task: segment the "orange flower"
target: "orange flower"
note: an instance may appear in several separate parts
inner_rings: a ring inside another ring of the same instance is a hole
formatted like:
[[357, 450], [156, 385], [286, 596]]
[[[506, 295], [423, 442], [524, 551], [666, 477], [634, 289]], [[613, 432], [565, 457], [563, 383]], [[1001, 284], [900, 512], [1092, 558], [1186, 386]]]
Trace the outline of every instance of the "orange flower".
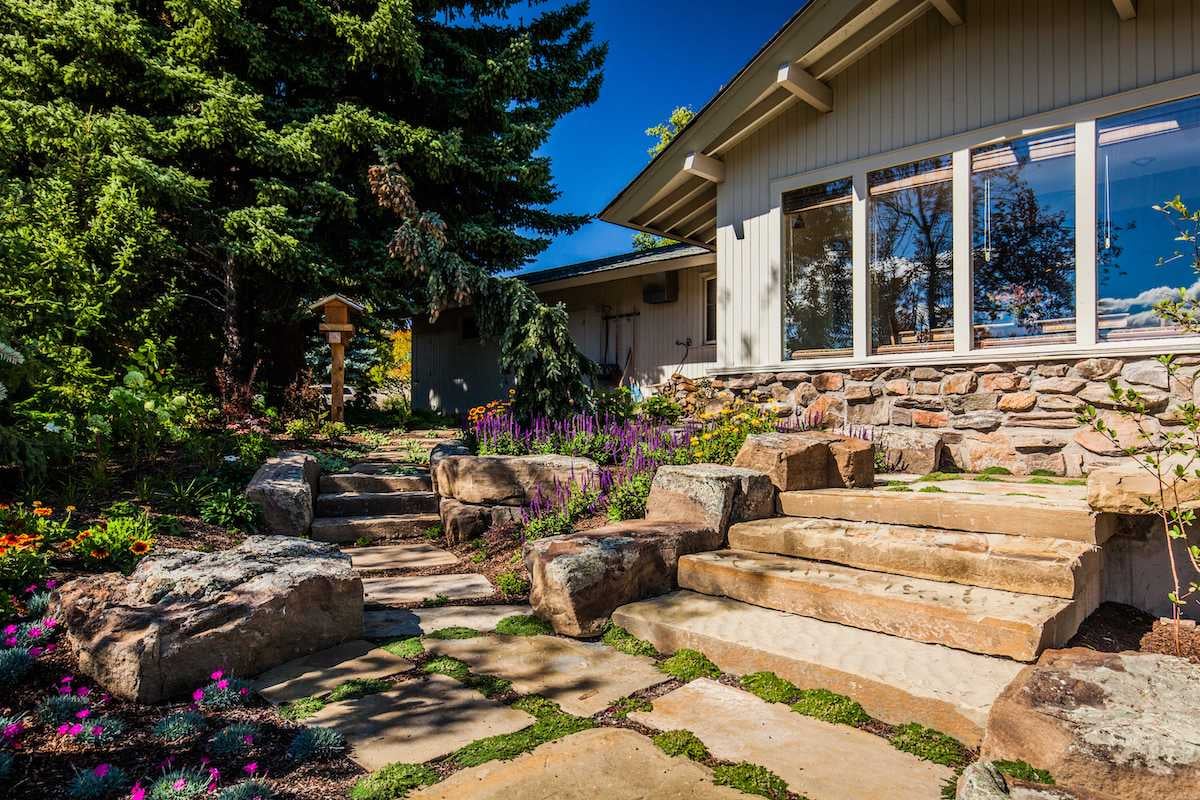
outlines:
[[89, 553], [90, 557], [96, 560], [101, 560], [105, 559], [109, 556], [109, 552], [106, 550], [98, 550], [94, 549]]
[[42, 506], [42, 502], [37, 500], [33, 501], [32, 506], [35, 508]]
[[136, 540], [129, 547], [130, 552], [139, 556], [148, 553], [151, 548], [150, 543], [142, 540]]
[[43, 517], [49, 517], [54, 513], [53, 508], [47, 507], [38, 507], [33, 510], [33, 512], [36, 516]]
[[72, 513], [76, 511], [76, 506], [72, 505], [68, 505], [64, 508], [68, 513]]

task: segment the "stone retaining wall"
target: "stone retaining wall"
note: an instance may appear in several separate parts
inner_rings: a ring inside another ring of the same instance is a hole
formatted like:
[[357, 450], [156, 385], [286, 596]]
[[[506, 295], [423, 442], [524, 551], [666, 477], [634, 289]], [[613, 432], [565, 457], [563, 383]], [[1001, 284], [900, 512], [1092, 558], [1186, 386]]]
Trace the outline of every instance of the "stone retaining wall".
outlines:
[[756, 403], [783, 417], [819, 412], [826, 427], [847, 424], [873, 428], [876, 442], [911, 438], [915, 432], [933, 433], [943, 441], [942, 464], [970, 472], [998, 466], [1023, 475], [1039, 469], [1075, 478], [1095, 468], [1128, 461], [1111, 442], [1077, 423], [1077, 412], [1086, 404], [1094, 405], [1109, 424], [1126, 435], [1126, 444], [1136, 443], [1136, 432], [1113, 411], [1107, 381], [1115, 377], [1122, 386], [1135, 388], [1144, 394], [1151, 417], [1145, 421], [1146, 430], [1153, 431], [1176, 424], [1178, 404], [1195, 399], [1195, 377], [1200, 368], [1200, 357], [1190, 356], [1176, 359], [1181, 366], [1179, 380], [1168, 381], [1166, 368], [1151, 358], [1124, 359], [1103, 357], [1034, 363], [990, 362], [976, 365], [935, 367], [871, 366], [819, 372], [754, 373], [741, 376], [693, 380], [678, 376], [662, 390], [695, 415], [717, 412], [739, 400]]

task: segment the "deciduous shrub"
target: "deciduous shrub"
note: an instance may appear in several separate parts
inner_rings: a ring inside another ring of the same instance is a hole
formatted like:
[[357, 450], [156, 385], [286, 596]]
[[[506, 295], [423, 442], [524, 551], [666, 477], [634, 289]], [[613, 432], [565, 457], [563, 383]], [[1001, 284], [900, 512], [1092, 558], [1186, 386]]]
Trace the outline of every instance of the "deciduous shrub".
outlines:
[[726, 464], [731, 464], [748, 436], [754, 434], [776, 431], [777, 422], [776, 418], [754, 405], [738, 409], [728, 409], [715, 420], [707, 424], [703, 432], [693, 437], [691, 448], [693, 458], [696, 462]]
[[664, 395], [652, 395], [641, 402], [637, 409], [640, 414], [651, 420], [668, 424], [676, 424], [683, 416], [684, 412], [682, 407], [674, 400]]

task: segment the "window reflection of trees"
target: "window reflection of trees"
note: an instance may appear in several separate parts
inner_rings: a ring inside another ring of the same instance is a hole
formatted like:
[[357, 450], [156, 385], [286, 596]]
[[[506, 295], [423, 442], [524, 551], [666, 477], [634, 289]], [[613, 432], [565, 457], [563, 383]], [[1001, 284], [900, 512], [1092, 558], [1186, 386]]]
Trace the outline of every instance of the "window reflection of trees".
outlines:
[[873, 341], [878, 350], [925, 349], [948, 349], [953, 347], [953, 263], [952, 184], [944, 182], [916, 186], [872, 197], [872, 235], [871, 270], [873, 303], [872, 316]]
[[853, 345], [852, 314], [853, 308], [852, 285], [851, 208], [847, 202], [799, 211], [787, 216], [788, 264], [785, 292], [785, 346], [788, 354], [851, 350]]

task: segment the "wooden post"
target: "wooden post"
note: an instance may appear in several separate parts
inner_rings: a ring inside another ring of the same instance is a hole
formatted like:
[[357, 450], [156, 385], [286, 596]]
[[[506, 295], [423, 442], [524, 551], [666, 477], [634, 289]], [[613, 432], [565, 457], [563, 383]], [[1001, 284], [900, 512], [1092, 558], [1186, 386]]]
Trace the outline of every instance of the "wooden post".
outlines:
[[318, 301], [310, 307], [314, 310], [320, 309], [323, 314], [323, 320], [319, 327], [331, 348], [330, 403], [330, 417], [332, 422], [344, 422], [344, 388], [345, 346], [354, 334], [355, 328], [349, 321], [350, 310], [361, 312], [363, 307], [351, 300], [340, 295], [331, 295]]
[[344, 418], [344, 351], [345, 345], [342, 339], [342, 333], [330, 331], [327, 335], [332, 354], [331, 375], [331, 399], [330, 408], [331, 422], [342, 422]]

